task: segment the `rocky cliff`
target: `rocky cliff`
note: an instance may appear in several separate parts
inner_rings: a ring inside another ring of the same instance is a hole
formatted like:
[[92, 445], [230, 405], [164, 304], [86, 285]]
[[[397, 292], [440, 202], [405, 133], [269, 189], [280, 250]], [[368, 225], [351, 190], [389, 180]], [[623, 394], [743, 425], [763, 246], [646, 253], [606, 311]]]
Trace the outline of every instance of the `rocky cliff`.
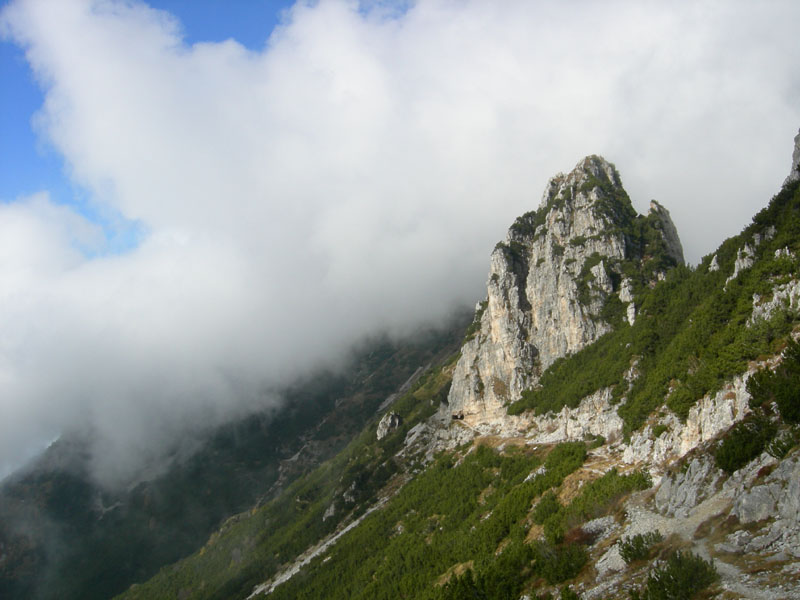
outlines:
[[633, 324], [636, 314], [635, 295], [638, 288], [662, 277], [667, 269], [684, 261], [681, 243], [668, 211], [653, 200], [648, 216], [636, 215], [615, 166], [599, 156], [590, 156], [580, 161], [568, 175], [558, 174], [547, 183], [539, 209], [521, 216], [510, 228], [505, 241], [498, 243], [491, 256], [487, 299], [479, 305], [472, 329], [454, 373], [452, 386], [447, 402], [439, 411], [443, 420], [457, 419], [472, 427], [503, 412], [507, 404], [520, 398], [521, 391], [536, 385], [541, 372], [558, 358], [576, 352], [610, 330], [614, 309], [624, 307], [625, 318]]
[[800, 130], [794, 139], [794, 149], [792, 157], [792, 163], [789, 174], [784, 182], [784, 186], [794, 182], [800, 180]]

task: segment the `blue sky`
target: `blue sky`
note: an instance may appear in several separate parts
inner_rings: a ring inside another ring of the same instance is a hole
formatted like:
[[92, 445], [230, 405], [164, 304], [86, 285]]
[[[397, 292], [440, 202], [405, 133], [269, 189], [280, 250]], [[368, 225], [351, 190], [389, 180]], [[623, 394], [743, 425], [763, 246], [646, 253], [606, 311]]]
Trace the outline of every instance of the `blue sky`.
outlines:
[[[24, 50], [8, 40], [1, 40], [0, 45], [0, 80], [2, 84], [0, 95], [0, 201], [8, 202], [46, 189], [54, 202], [72, 205], [82, 214], [105, 227], [108, 244], [107, 250], [119, 251], [136, 244], [141, 234], [139, 225], [134, 222], [127, 222], [116, 214], [112, 224], [89, 202], [85, 190], [71, 182], [62, 156], [36, 132], [34, 117], [44, 101], [44, 95], [25, 59]], [[189, 45], [199, 42], [219, 42], [232, 38], [247, 48], [257, 51], [262, 49], [274, 27], [280, 23], [284, 13], [294, 2], [287, 0], [154, 0], [147, 3], [152, 7], [169, 12], [180, 20], [185, 43]]]
[[3, 83], [1, 96], [0, 127], [0, 197], [6, 200], [33, 193], [45, 187], [61, 190], [59, 196], [68, 197], [68, 187], [61, 176], [61, 159], [44, 144], [39, 144], [32, 128], [32, 119], [35, 112], [42, 104], [43, 96], [25, 60], [23, 50], [9, 42], [5, 41], [0, 44], [0, 74]]
[[[536, 208], [550, 176], [568, 171], [586, 155], [598, 153], [616, 165], [636, 209], [643, 213], [654, 198], [671, 212], [690, 262], [695, 263], [749, 223], [786, 178], [800, 118], [800, 4], [795, 0], [698, 0], [678, 2], [481, 0], [326, 0], [296, 4], [252, 1], [12, 0], [2, 3], [0, 57], [0, 476], [64, 430], [90, 426], [97, 434], [94, 469], [99, 479], [131, 475], [182, 436], [281, 401], [272, 391], [312, 372], [344, 364], [353, 345], [378, 331], [400, 336], [445, 319], [457, 306], [472, 306], [483, 297], [491, 250], [517, 216]], [[45, 74], [47, 86], [36, 85], [32, 72]]]

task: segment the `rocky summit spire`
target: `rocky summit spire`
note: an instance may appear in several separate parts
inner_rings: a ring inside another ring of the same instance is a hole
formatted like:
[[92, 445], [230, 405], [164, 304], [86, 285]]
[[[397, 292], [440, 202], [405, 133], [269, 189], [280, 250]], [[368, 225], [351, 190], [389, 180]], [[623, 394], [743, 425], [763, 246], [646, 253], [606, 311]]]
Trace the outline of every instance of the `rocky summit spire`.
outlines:
[[650, 208], [648, 216], [653, 220], [654, 227], [660, 231], [664, 244], [664, 250], [669, 257], [677, 264], [684, 265], [684, 260], [683, 251], [676, 227], [671, 219], [669, 211], [656, 201], [651, 199]]
[[[615, 166], [599, 156], [590, 156], [580, 161], [568, 175], [558, 174], [548, 182], [539, 209], [519, 217], [510, 228], [505, 241], [498, 243], [491, 256], [487, 298], [478, 308], [470, 337], [465, 342], [455, 370], [450, 395], [439, 413], [443, 419], [462, 419], [473, 426], [503, 416], [507, 404], [520, 398], [521, 392], [535, 384], [543, 370], [558, 358], [577, 351], [591, 343], [614, 326], [601, 316], [610, 314], [604, 308], [612, 299], [619, 312], [618, 321], [635, 319], [635, 289], [661, 277], [669, 267], [684, 263], [679, 237], [666, 209], [654, 202], [647, 217], [636, 215]], [[639, 272], [640, 276], [634, 280], [623, 275], [623, 265], [626, 273]]]
[[792, 163], [789, 175], [787, 177], [783, 185], [787, 185], [795, 181], [800, 180], [800, 130], [794, 139], [794, 149], [792, 159]]

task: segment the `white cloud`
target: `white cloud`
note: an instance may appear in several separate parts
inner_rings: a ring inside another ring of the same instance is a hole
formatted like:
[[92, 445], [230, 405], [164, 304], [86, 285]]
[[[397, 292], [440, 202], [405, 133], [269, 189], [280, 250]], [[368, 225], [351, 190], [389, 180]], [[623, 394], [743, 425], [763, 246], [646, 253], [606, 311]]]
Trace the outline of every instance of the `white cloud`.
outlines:
[[4, 31], [21, 44], [47, 96], [37, 121], [40, 132], [65, 157], [75, 181], [87, 189], [98, 206], [142, 223], [148, 232], [140, 246], [119, 256], [80, 252], [98, 245], [96, 226], [42, 198], [0, 206], [0, 349], [0, 460], [13, 465], [31, 443], [88, 420], [105, 441], [96, 468], [106, 477], [121, 456], [136, 456], [178, 432], [244, 412], [268, 400], [263, 391], [335, 359], [354, 341], [377, 328], [401, 333], [420, 321], [441, 319], [454, 305], [479, 299], [491, 249], [516, 215], [535, 207], [548, 177], [575, 164], [585, 154], [600, 153], [616, 163], [638, 208], [654, 197], [671, 209], [691, 261], [741, 229], [777, 189], [788, 170], [791, 140], [800, 121], [800, 44], [794, 30], [800, 11], [796, 2], [717, 2], [653, 3], [422, 1], [386, 16], [385, 6], [332, 1], [297, 5], [260, 53], [231, 42], [186, 46], [174, 19], [139, 2], [20, 0], [5, 8]]

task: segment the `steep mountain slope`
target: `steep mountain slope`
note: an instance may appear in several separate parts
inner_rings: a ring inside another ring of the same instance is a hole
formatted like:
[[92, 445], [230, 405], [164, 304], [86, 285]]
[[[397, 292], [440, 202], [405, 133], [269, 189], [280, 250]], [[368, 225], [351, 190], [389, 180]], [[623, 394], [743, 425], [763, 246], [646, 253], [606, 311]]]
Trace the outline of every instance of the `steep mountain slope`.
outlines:
[[667, 269], [684, 263], [682, 248], [668, 211], [653, 201], [648, 216], [636, 215], [615, 167], [596, 155], [582, 160], [569, 175], [559, 174], [548, 182], [540, 208], [517, 219], [510, 229], [505, 242], [500, 242], [492, 253], [487, 297], [476, 318], [477, 330], [465, 344], [457, 366], [446, 412], [469, 425], [483, 424], [495, 417], [504, 416], [506, 404], [519, 399], [522, 391], [537, 384], [540, 373], [559, 358], [578, 351], [611, 330], [614, 312], [626, 304], [625, 315], [632, 324], [635, 318], [634, 294], [645, 285], [664, 277]]
[[[655, 204], [647, 217], [634, 214], [614, 167], [599, 157], [588, 157], [570, 174], [552, 179], [540, 209], [521, 217], [492, 255], [486, 303], [479, 306], [461, 352], [434, 366], [337, 456], [293, 483], [280, 496], [227, 522], [199, 551], [123, 594], [124, 598], [524, 598], [687, 598], [716, 593], [726, 598], [800, 598], [800, 366], [800, 249], [800, 177], [793, 175], [754, 222], [694, 268], [683, 266], [677, 236], [665, 210]], [[799, 134], [791, 173], [798, 173]]]
[[0, 485], [0, 598], [107, 598], [126, 589], [131, 583], [151, 577], [158, 569], [198, 549], [225, 519], [275, 496], [293, 481], [342, 449], [356, 435], [384, 401], [412, 380], [426, 365], [455, 351], [468, 316], [458, 318], [439, 333], [420, 332], [415, 339], [400, 344], [378, 339], [362, 348], [348, 369], [340, 373], [322, 373], [283, 392], [283, 407], [254, 415], [193, 440], [192, 452], [176, 456], [170, 467], [121, 491], [100, 488], [90, 478], [88, 440], [82, 435], [67, 435], [52, 445], [42, 457]]

